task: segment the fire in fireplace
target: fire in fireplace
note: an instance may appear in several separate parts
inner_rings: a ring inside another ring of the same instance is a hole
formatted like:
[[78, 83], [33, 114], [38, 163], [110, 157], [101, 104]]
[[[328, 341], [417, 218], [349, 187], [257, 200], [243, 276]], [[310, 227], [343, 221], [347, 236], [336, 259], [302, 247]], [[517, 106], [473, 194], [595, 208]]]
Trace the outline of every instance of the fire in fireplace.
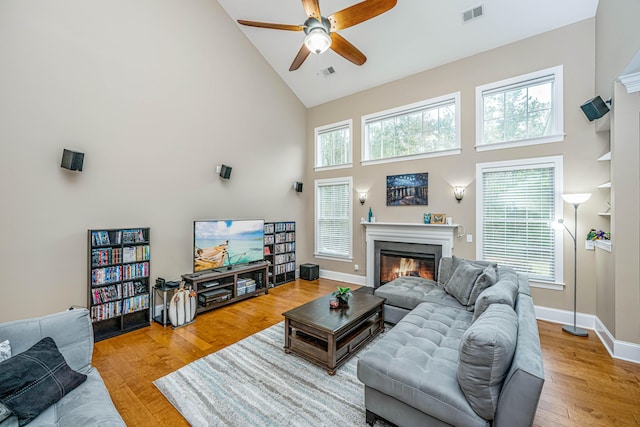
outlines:
[[437, 245], [405, 243], [399, 242], [376, 242], [376, 264], [375, 269], [377, 282], [374, 287], [382, 285], [390, 281], [400, 277], [413, 276], [432, 280], [436, 280], [436, 267], [441, 256], [441, 246]]

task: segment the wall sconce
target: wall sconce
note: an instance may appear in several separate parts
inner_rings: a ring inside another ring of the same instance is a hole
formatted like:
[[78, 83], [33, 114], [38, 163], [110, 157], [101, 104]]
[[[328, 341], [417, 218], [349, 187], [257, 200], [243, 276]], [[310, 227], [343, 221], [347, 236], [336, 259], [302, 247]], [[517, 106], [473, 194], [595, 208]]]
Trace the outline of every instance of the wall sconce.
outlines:
[[359, 192], [358, 194], [358, 198], [362, 206], [365, 202], [367, 198], [367, 192]]
[[464, 186], [454, 186], [453, 189], [453, 193], [459, 204], [461, 200], [462, 200], [464, 196], [465, 188]]

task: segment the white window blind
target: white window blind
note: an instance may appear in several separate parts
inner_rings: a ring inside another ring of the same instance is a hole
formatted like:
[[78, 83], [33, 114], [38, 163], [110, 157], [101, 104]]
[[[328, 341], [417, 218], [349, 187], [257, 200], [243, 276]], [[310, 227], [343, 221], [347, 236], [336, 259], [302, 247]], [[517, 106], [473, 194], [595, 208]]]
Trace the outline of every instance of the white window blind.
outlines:
[[315, 180], [316, 205], [315, 209], [316, 213], [316, 255], [331, 257], [352, 259], [352, 177], [342, 178], [319, 180]]
[[346, 121], [316, 128], [315, 131], [316, 151], [315, 164], [316, 168], [350, 165], [352, 164], [352, 120]]
[[557, 163], [560, 158], [555, 157], [553, 161], [525, 163], [509, 166], [506, 161], [499, 166], [478, 165], [479, 171], [480, 199], [478, 216], [480, 225], [479, 250], [482, 259], [496, 262], [500, 265], [509, 266], [528, 275], [530, 279], [543, 282], [559, 283], [561, 270], [561, 258], [559, 254], [559, 236], [549, 224], [558, 216], [558, 187], [560, 168]]

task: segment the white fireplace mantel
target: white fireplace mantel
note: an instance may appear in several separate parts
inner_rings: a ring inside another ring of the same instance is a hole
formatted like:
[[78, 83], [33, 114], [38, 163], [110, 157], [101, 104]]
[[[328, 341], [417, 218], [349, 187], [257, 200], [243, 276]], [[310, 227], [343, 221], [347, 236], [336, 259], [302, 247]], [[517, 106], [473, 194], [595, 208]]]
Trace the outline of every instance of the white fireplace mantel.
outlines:
[[438, 245], [442, 246], [442, 256], [447, 257], [452, 257], [454, 238], [454, 230], [459, 226], [456, 224], [430, 224], [408, 223], [366, 222], [362, 222], [366, 229], [366, 254], [367, 286], [373, 286], [375, 261], [374, 246], [376, 241], [381, 241], [411, 243]]

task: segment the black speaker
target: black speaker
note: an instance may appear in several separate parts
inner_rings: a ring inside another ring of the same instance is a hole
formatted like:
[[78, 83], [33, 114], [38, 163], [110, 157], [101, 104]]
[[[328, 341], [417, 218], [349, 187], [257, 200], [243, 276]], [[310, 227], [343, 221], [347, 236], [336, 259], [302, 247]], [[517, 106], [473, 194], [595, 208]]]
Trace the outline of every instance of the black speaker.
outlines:
[[301, 182], [295, 182], [293, 186], [294, 190], [299, 193], [302, 192], [303, 188], [303, 183]]
[[83, 165], [84, 153], [77, 152], [65, 149], [64, 148], [61, 163], [61, 167], [69, 170], [76, 171], [82, 171]]
[[229, 179], [231, 174], [232, 168], [233, 167], [227, 166], [223, 164], [221, 167], [219, 175], [224, 179]]
[[589, 121], [593, 121], [602, 117], [609, 112], [609, 108], [601, 98], [602, 97], [598, 96], [587, 101], [580, 107], [583, 111]]

